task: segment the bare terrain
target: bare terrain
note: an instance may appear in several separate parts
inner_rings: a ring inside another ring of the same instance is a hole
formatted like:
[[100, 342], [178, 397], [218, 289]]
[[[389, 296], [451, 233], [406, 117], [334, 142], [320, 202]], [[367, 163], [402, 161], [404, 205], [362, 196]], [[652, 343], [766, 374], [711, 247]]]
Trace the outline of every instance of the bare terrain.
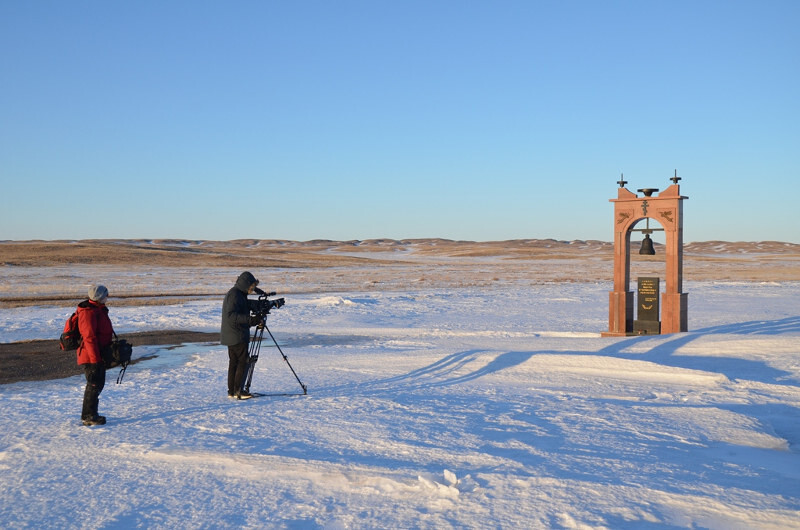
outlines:
[[[490, 286], [501, 283], [530, 284], [557, 282], [603, 282], [612, 280], [613, 246], [610, 242], [594, 241], [521, 240], [478, 242], [437, 239], [314, 241], [248, 240], [222, 241], [152, 240], [11, 241], [0, 241], [0, 308], [24, 305], [54, 304], [71, 305], [85, 296], [87, 286], [96, 282], [109, 286], [115, 305], [176, 303], [184, 300], [223, 295], [241, 271], [251, 270], [266, 290], [275, 287], [283, 293], [388, 290], [416, 288], [457, 288], [461, 286]], [[800, 281], [800, 244], [776, 242], [733, 242], [712, 241], [684, 244], [684, 279], [708, 281]], [[665, 271], [663, 246], [656, 245], [657, 256], [639, 256], [633, 243], [631, 277], [647, 274], [663, 277]]]
[[[162, 305], [212, 297], [221, 299], [243, 269], [252, 271], [261, 281], [261, 288], [278, 290], [282, 294], [468, 287], [519, 286], [564, 282], [612, 282], [613, 244], [600, 241], [519, 240], [494, 242], [455, 241], [439, 239], [383, 240], [339, 241], [320, 240], [303, 242], [268, 240], [207, 241], [162, 240], [4, 241], [0, 242], [0, 309], [36, 305], [73, 306], [86, 297], [87, 286], [101, 282], [110, 289], [112, 305]], [[766, 282], [800, 281], [800, 244], [773, 242], [710, 242], [687, 243], [684, 248], [684, 280]], [[73, 354], [64, 355], [55, 339], [2, 344], [0, 334], [0, 384], [29, 379], [59, 378], [80, 373]], [[125, 335], [135, 345], [217, 341], [217, 334], [167, 330]], [[652, 275], [663, 277], [665, 271], [663, 246], [656, 245], [656, 256], [638, 256], [633, 244], [631, 276]]]

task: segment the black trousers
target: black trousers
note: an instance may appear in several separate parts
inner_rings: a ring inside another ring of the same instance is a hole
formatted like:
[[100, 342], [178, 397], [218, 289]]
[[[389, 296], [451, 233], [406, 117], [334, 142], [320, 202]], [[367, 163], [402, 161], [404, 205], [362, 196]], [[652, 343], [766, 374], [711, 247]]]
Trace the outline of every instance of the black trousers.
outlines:
[[249, 343], [242, 343], [228, 347], [229, 362], [228, 377], [228, 393], [234, 395], [241, 391], [248, 366], [248, 356]]
[[85, 388], [82, 411], [81, 415], [82, 419], [91, 419], [98, 416], [98, 412], [99, 396], [105, 385], [106, 374], [106, 370], [103, 363], [98, 363], [94, 364], [84, 364], [84, 371], [87, 384]]

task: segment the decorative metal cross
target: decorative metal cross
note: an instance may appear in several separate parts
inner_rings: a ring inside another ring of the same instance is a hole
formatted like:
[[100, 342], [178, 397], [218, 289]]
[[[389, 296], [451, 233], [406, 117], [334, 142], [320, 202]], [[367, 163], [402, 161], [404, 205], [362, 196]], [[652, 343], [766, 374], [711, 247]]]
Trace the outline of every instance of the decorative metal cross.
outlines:
[[624, 180], [623, 174], [621, 174], [621, 179], [618, 181], [616, 182], [619, 184], [620, 188], [624, 187], [626, 183], [628, 182]]
[[643, 215], [647, 216], [648, 201], [646, 200], [644, 200], [641, 205], [642, 207], [642, 211]]
[[673, 176], [670, 180], [672, 180], [674, 184], [678, 184], [678, 180], [679, 182], [681, 179], [681, 178], [677, 176], [677, 170], [675, 170], [674, 178]]

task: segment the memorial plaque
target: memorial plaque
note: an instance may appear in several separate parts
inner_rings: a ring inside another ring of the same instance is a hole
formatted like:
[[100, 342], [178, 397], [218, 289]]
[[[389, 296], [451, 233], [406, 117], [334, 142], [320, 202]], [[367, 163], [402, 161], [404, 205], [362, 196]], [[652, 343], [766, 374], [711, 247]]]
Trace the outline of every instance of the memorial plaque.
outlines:
[[634, 333], [639, 334], [660, 334], [659, 308], [660, 294], [660, 279], [657, 277], [640, 277], [638, 280], [638, 293], [637, 314], [638, 318], [634, 322]]
[[659, 287], [660, 279], [656, 277], [643, 277], [638, 279], [638, 320], [659, 321]]

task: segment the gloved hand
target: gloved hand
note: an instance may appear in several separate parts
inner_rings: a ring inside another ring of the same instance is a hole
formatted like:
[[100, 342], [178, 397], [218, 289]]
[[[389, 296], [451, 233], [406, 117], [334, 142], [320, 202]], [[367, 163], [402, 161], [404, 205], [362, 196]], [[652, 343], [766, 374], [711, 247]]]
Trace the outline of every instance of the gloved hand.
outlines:
[[251, 326], [255, 326], [261, 323], [262, 322], [262, 318], [258, 316], [251, 316], [250, 319], [249, 325]]

